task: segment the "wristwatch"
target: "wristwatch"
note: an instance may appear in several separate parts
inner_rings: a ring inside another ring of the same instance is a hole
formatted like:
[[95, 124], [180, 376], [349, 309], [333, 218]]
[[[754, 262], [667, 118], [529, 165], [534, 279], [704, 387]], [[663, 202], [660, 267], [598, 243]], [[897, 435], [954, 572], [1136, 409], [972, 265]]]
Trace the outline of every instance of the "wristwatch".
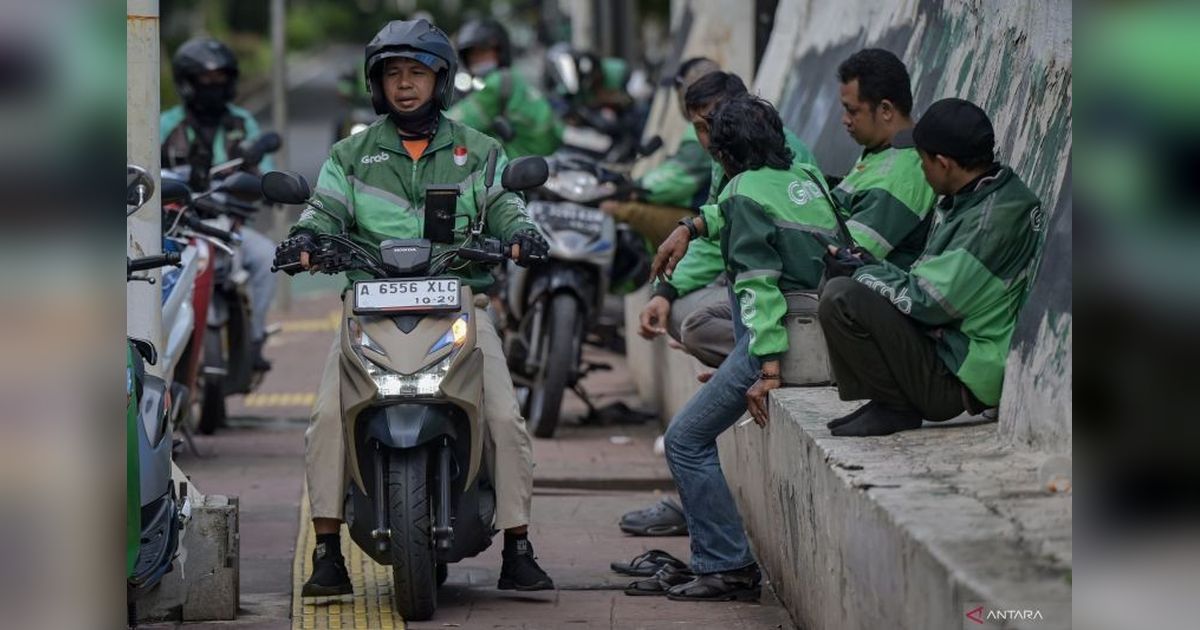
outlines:
[[694, 217], [686, 217], [678, 221], [678, 224], [687, 228], [689, 236], [689, 240], [694, 240], [700, 236], [699, 231], [695, 224]]

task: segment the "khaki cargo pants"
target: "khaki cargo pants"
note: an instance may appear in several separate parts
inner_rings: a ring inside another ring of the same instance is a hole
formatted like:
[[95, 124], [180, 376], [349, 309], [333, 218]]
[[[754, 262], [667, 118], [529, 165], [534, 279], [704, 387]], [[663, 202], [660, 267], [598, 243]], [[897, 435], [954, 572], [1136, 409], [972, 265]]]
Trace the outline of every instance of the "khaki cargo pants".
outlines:
[[[489, 466], [496, 492], [496, 528], [506, 529], [528, 524], [532, 492], [532, 452], [531, 439], [520, 411], [500, 341], [489, 314], [484, 309], [476, 309], [477, 343], [483, 354], [483, 419], [486, 430], [484, 463]], [[340, 405], [339, 364], [341, 330], [339, 330], [325, 364], [321, 383], [305, 436], [306, 443], [305, 464], [312, 518], [343, 519], [343, 503], [346, 487], [346, 458]]]

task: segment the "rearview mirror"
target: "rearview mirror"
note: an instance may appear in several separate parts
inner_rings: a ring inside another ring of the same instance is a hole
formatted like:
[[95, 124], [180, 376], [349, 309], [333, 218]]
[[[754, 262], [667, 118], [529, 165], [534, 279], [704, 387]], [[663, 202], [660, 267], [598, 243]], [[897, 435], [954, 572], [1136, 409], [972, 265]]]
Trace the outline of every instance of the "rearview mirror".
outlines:
[[263, 197], [263, 182], [262, 177], [243, 171], [239, 171], [227, 177], [218, 185], [217, 191], [226, 192], [244, 201], [255, 201]]
[[312, 193], [308, 183], [302, 176], [294, 172], [282, 171], [272, 171], [262, 176], [261, 192], [267, 200], [277, 203], [296, 205], [305, 203], [311, 197]]
[[179, 179], [163, 177], [161, 188], [161, 200], [164, 205], [173, 204], [188, 204], [191, 200], [191, 191], [185, 181]]
[[663, 146], [663, 141], [660, 135], [655, 135], [637, 148], [637, 152], [640, 157], [645, 157], [654, 153]]
[[127, 165], [127, 217], [133, 214], [145, 204], [153, 196], [155, 188], [154, 178], [143, 168], [135, 165]]
[[526, 156], [512, 160], [505, 169], [501, 179], [502, 187], [507, 190], [515, 192], [529, 190], [542, 186], [547, 180], [549, 176], [548, 164], [544, 158], [539, 156]]

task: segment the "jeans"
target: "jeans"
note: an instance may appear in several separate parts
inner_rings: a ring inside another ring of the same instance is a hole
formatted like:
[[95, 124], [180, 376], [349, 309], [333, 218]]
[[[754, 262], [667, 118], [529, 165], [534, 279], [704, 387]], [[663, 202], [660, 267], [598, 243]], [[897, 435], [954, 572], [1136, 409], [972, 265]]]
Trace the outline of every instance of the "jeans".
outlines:
[[[756, 381], [761, 370], [761, 362], [749, 354], [750, 335], [738, 317], [733, 318], [735, 346], [713, 376], [671, 421], [665, 436], [666, 457], [682, 502], [691, 540], [691, 566], [699, 574], [731, 571], [754, 564], [741, 519], [719, 462], [716, 438], [747, 412], [746, 393]], [[734, 302], [733, 313], [741, 312]]]
[[240, 231], [242, 239], [241, 250], [243, 266], [249, 274], [247, 286], [251, 303], [251, 319], [250, 326], [252, 342], [260, 342], [264, 340], [267, 314], [275, 293], [277, 281], [276, 275], [271, 272], [275, 251], [275, 243], [263, 234], [247, 226], [243, 226]]

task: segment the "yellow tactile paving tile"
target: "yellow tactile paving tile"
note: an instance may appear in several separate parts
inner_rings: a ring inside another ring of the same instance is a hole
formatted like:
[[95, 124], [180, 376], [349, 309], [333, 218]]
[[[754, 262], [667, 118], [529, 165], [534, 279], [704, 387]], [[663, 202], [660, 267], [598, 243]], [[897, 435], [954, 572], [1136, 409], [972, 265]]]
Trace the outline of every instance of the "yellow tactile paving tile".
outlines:
[[303, 583], [311, 572], [311, 558], [316, 539], [311, 524], [307, 492], [306, 488], [301, 503], [301, 522], [293, 568], [292, 629], [331, 629], [402, 630], [405, 626], [402, 618], [391, 609], [391, 581], [390, 568], [376, 563], [349, 540], [348, 532], [343, 529], [342, 552], [346, 560], [354, 591], [354, 596], [302, 599], [300, 595]]
[[311, 408], [315, 401], [316, 393], [312, 392], [288, 393], [271, 392], [269, 393], [254, 393], [246, 395], [243, 401], [243, 405], [248, 408], [255, 407], [282, 407]]

